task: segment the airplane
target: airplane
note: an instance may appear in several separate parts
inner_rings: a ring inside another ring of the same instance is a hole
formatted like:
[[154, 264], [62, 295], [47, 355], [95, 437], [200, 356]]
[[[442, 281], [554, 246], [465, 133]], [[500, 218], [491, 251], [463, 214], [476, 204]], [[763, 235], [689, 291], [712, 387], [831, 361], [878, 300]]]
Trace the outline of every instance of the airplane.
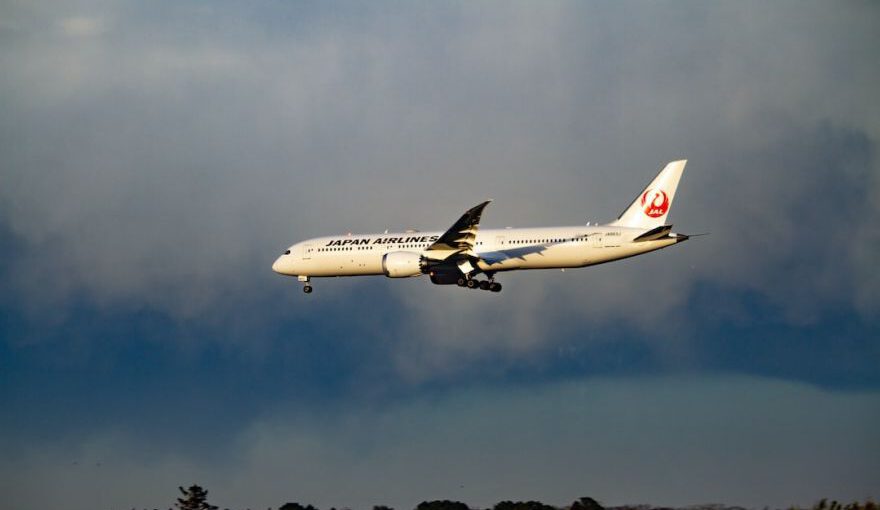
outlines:
[[[319, 277], [382, 275], [391, 278], [417, 277], [427, 275], [433, 284], [501, 292], [502, 284], [495, 281], [495, 274], [514, 270], [579, 268], [627, 258], [664, 248], [687, 240], [690, 236], [673, 232], [666, 220], [687, 160], [669, 162], [617, 219], [608, 224], [535, 228], [479, 229], [482, 213], [491, 200], [487, 200], [469, 209], [446, 232], [409, 230], [400, 233], [354, 234], [313, 238], [292, 245], [273, 263], [272, 269], [277, 273], [298, 278], [307, 294], [312, 292], [311, 279]], [[480, 280], [478, 274], [483, 274], [488, 279]]]

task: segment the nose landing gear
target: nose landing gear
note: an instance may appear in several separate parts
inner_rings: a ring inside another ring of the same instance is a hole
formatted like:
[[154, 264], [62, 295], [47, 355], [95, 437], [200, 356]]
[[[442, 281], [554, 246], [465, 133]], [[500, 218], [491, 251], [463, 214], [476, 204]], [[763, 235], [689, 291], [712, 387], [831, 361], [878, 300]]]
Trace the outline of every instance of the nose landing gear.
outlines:
[[313, 291], [313, 289], [311, 285], [309, 285], [310, 280], [310, 276], [298, 276], [299, 281], [304, 283], [303, 290], [304, 293], [309, 294]]

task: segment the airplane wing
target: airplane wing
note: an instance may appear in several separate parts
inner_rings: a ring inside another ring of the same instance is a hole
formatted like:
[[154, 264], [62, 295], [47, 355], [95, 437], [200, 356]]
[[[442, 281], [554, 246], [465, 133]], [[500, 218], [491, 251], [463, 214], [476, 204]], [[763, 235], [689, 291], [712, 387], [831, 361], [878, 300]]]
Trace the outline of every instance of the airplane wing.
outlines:
[[473, 207], [467, 211], [436, 241], [426, 249], [427, 253], [431, 258], [446, 259], [454, 255], [469, 258], [476, 258], [474, 251], [476, 235], [483, 210], [492, 200], [488, 200]]

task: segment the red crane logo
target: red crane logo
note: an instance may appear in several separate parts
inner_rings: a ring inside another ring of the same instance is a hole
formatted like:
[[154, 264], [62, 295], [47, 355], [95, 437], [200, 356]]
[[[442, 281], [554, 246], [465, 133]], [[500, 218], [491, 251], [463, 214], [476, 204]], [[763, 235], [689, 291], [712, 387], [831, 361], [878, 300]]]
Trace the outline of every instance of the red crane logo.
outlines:
[[647, 189], [641, 197], [641, 203], [644, 213], [648, 216], [654, 218], [660, 217], [666, 214], [669, 208], [670, 203], [667, 194], [661, 190]]

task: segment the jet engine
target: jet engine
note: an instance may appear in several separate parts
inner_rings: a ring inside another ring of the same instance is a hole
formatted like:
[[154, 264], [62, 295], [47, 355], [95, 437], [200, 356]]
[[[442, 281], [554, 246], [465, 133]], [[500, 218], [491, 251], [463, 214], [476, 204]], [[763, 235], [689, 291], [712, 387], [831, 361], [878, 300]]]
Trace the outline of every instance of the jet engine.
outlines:
[[423, 274], [425, 263], [422, 256], [418, 253], [402, 251], [398, 251], [385, 254], [382, 259], [382, 270], [387, 277], [394, 278], [411, 277]]

